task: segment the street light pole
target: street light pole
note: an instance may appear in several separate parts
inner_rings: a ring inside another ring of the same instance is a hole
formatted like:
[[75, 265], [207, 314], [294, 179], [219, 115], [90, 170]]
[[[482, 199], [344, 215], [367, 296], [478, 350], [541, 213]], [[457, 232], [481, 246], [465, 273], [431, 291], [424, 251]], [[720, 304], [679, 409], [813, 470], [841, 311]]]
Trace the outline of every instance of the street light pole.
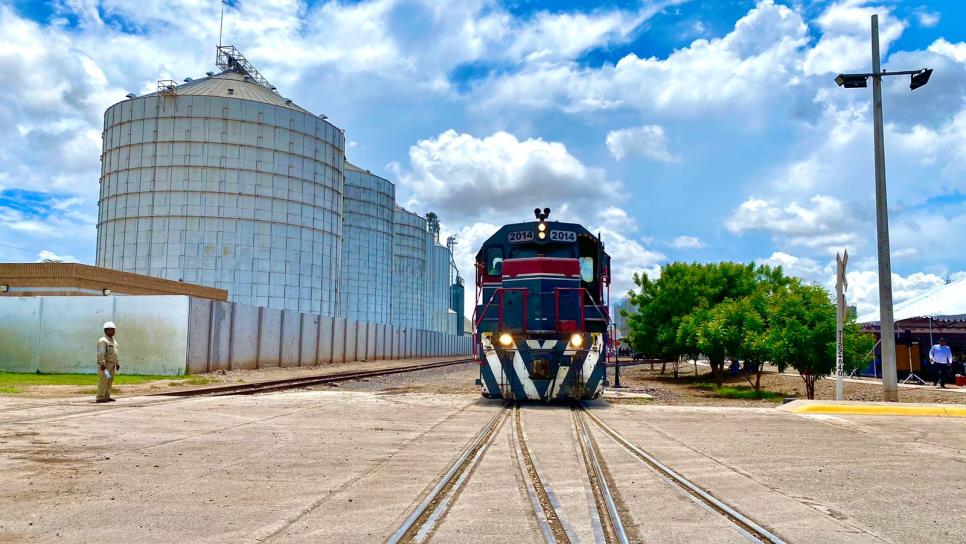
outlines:
[[878, 29], [878, 15], [871, 15], [872, 67], [872, 73], [840, 73], [835, 79], [836, 84], [847, 89], [867, 87], [868, 79], [873, 79], [874, 159], [876, 198], [877, 248], [880, 312], [880, 339], [883, 381], [883, 400], [894, 402], [898, 401], [895, 344], [895, 326], [893, 310], [888, 212], [885, 167], [883, 112], [881, 89], [881, 83], [884, 76], [910, 75], [910, 90], [914, 90], [927, 84], [933, 71], [927, 67], [919, 70], [886, 72], [881, 70]]
[[884, 401], [898, 402], [896, 359], [891, 276], [891, 264], [885, 162], [882, 96], [878, 24], [878, 15], [872, 15], [871, 20], [873, 105], [874, 129], [876, 208], [879, 294], [880, 310], [880, 327], [883, 391]]

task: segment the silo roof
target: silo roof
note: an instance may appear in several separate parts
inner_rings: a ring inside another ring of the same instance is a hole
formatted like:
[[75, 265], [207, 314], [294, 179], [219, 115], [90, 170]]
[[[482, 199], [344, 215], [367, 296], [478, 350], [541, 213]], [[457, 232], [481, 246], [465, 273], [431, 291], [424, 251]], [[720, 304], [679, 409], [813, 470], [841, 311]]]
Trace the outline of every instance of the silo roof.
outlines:
[[370, 173], [370, 172], [358, 166], [351, 163], [347, 160], [344, 162], [346, 170], [350, 170], [362, 173]]
[[[313, 115], [313, 113], [301, 107], [270, 89], [258, 83], [245, 74], [235, 71], [227, 70], [220, 73], [184, 83], [173, 88], [175, 94], [185, 96], [212, 96], [236, 98], [280, 106]], [[144, 96], [154, 96], [158, 93], [152, 93]]]

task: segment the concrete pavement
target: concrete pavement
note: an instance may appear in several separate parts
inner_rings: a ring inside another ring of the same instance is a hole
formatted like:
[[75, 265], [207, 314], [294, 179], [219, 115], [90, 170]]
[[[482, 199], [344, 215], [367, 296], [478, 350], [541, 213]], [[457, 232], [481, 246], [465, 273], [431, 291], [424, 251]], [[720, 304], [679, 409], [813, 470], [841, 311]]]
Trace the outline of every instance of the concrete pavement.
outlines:
[[[380, 542], [392, 533], [501, 404], [462, 394], [391, 394], [325, 389], [242, 397], [171, 399], [127, 398], [105, 406], [72, 402], [0, 407], [0, 542], [319, 542]], [[966, 529], [966, 420], [959, 418], [797, 414], [771, 408], [705, 408], [597, 403], [593, 412], [644, 449], [790, 542], [959, 542]], [[433, 542], [539, 541], [540, 537], [510, 446], [510, 424], [507, 420], [432, 536]], [[737, 534], [715, 514], [700, 508], [590, 425], [632, 535], [649, 542], [732, 542]], [[592, 512], [566, 407], [537, 406], [523, 409], [529, 447], [579, 535], [592, 541]]]
[[658, 458], [791, 542], [961, 542], [966, 528], [966, 507], [961, 499], [966, 492], [966, 421], [957, 418], [799, 415], [771, 409], [706, 408], [622, 405], [601, 410], [597, 415]]

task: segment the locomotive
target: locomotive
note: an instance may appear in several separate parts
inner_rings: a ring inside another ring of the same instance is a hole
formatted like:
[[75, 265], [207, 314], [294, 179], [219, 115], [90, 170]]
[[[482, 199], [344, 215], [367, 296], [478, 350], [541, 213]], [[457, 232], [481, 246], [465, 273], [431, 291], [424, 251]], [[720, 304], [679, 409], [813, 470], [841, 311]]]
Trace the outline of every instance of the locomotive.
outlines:
[[476, 256], [476, 307], [474, 313], [474, 354], [480, 367], [480, 377], [477, 381], [483, 397], [513, 400], [574, 401], [595, 398], [601, 394], [604, 382], [610, 320], [608, 310], [610, 275], [610, 258], [599, 238], [579, 224], [549, 221], [550, 208], [534, 209], [535, 221], [509, 224], [502, 227], [483, 244]]

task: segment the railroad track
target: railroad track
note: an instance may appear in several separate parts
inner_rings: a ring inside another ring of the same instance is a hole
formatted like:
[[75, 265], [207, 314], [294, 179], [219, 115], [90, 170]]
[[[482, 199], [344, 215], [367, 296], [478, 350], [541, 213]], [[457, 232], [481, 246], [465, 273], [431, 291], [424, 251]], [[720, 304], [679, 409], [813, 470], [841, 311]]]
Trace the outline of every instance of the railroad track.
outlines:
[[[511, 434], [512, 452], [525, 484], [529, 501], [542, 537], [549, 544], [567, 544], [579, 541], [570, 524], [565, 521], [560, 504], [549, 483], [541, 478], [538, 464], [527, 444], [528, 440], [519, 405], [506, 403], [495, 416], [484, 425], [428, 493], [387, 541], [390, 544], [426, 542], [455, 502], [466, 481], [471, 478], [474, 470], [507, 421], [513, 426]], [[579, 440], [583, 461], [597, 504], [598, 516], [595, 520], [595, 539], [598, 544], [626, 544], [628, 540], [616, 503], [604, 473], [597, 448], [576, 409], [570, 415]], [[599, 520], [607, 520], [607, 525], [602, 524]]]
[[725, 518], [734, 528], [741, 535], [750, 542], [759, 543], [784, 544], [783, 540], [723, 501], [715, 497], [709, 492], [686, 478], [652, 456], [605, 423], [592, 413], [582, 406], [578, 409], [613, 440], [654, 471], [666, 482], [687, 492], [694, 501], [707, 510], [715, 513]]
[[483, 456], [511, 411], [511, 405], [507, 402], [500, 411], [484, 425], [429, 493], [408, 516], [397, 530], [387, 541], [393, 544], [404, 542], [424, 542], [452, 505], [459, 491]]
[[443, 361], [389, 368], [347, 372], [323, 375], [284, 379], [250, 383], [211, 387], [160, 393], [154, 394], [158, 396], [204, 396], [245, 395], [308, 387], [344, 381], [432, 369], [472, 362], [473, 358], [466, 358], [457, 360]]
[[0, 409], [0, 414], [21, 412], [52, 407], [74, 406], [90, 408], [64, 414], [42, 416], [37, 418], [10, 420], [0, 420], [0, 425], [29, 423], [42, 421], [66, 419], [105, 412], [153, 406], [185, 400], [185, 397], [239, 395], [250, 395], [260, 393], [307, 387], [357, 379], [425, 370], [472, 362], [474, 359], [469, 358], [382, 369], [338, 373], [316, 376], [191, 389], [141, 395], [149, 399], [153, 397], [162, 397], [166, 400], [151, 400], [115, 405], [101, 405], [93, 406], [93, 402], [67, 402], [63, 400], [19, 406], [13, 406]]
[[605, 538], [608, 543], [628, 544], [629, 540], [613, 494], [610, 489], [603, 467], [598, 449], [588, 430], [582, 415], [582, 410], [572, 406], [571, 413], [580, 443], [580, 447], [588, 473], [591, 477], [592, 488], [600, 517], [606, 517], [610, 524], [601, 526], [607, 531]]

